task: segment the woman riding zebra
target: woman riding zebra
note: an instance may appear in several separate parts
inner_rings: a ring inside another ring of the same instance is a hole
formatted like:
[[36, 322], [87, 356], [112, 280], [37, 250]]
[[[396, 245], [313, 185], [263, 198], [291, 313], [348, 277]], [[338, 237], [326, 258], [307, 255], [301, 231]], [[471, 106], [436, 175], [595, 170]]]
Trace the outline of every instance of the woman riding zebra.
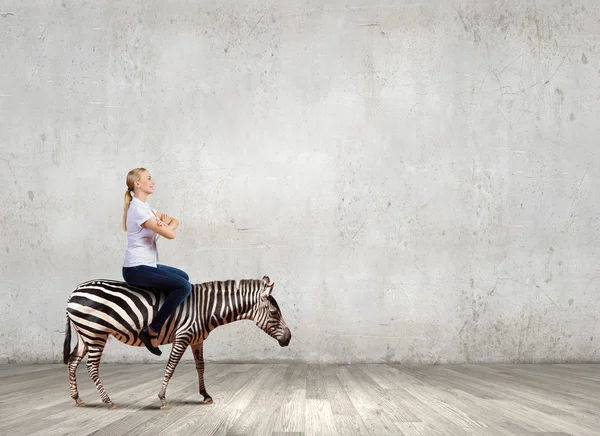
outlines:
[[150, 324], [141, 330], [139, 338], [153, 354], [161, 355], [157, 340], [163, 325], [176, 309], [189, 295], [192, 291], [192, 286], [186, 273], [179, 269], [158, 263], [158, 253], [156, 241], [159, 235], [172, 240], [176, 237], [176, 230], [179, 224], [178, 220], [154, 209], [146, 201], [147, 197], [154, 192], [155, 182], [149, 171], [144, 168], [137, 168], [128, 172], [126, 180], [127, 189], [124, 200], [123, 228], [127, 233], [128, 244], [122, 270], [123, 277], [126, 283], [131, 285], [158, 289], [167, 293], [165, 301]]

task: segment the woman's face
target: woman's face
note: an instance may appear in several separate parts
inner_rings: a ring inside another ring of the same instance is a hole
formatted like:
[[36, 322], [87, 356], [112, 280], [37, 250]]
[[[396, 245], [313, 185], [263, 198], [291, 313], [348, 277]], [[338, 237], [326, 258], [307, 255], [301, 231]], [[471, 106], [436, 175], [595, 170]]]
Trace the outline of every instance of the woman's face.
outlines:
[[138, 190], [148, 195], [154, 193], [154, 187], [155, 183], [151, 175], [147, 170], [142, 175], [139, 181], [135, 182], [135, 184]]

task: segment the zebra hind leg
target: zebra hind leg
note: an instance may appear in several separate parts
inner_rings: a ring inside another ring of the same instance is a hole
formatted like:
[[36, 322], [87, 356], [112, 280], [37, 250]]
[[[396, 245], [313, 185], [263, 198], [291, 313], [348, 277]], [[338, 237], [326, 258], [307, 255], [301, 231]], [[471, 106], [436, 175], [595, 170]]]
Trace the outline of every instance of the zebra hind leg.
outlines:
[[70, 388], [70, 394], [71, 398], [75, 400], [77, 406], [82, 407], [86, 404], [80, 399], [77, 386], [76, 375], [77, 368], [82, 359], [84, 358], [88, 351], [88, 347], [84, 342], [78, 332], [77, 335], [77, 344], [70, 355], [68, 361], [68, 369]]
[[175, 371], [176, 367], [188, 346], [188, 341], [184, 338], [176, 338], [173, 345], [167, 365], [164, 377], [162, 386], [158, 396], [161, 402], [161, 406], [160, 409], [165, 410], [170, 409], [170, 405], [166, 402], [166, 390], [170, 379]]
[[110, 399], [99, 378], [99, 369], [101, 357], [108, 337], [108, 335], [102, 338], [98, 338], [93, 344], [88, 344], [89, 350], [88, 360], [86, 364], [88, 372], [98, 391], [103, 402], [109, 406], [109, 410], [115, 410], [116, 408], [115, 404]]

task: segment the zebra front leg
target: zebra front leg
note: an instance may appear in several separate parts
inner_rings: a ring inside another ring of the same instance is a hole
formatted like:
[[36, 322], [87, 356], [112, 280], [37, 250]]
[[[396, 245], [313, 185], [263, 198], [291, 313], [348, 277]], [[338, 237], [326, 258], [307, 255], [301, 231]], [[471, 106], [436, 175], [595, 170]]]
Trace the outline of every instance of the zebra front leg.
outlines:
[[164, 377], [162, 386], [158, 396], [161, 402], [161, 406], [160, 409], [165, 410], [170, 408], [170, 405], [167, 403], [165, 395], [166, 395], [166, 391], [169, 381], [173, 374], [179, 362], [185, 351], [188, 346], [188, 341], [184, 338], [176, 338], [173, 343], [173, 345], [167, 365]]
[[76, 375], [77, 368], [79, 364], [88, 351], [88, 349], [86, 345], [83, 341], [80, 335], [78, 333], [77, 340], [77, 344], [70, 355], [68, 361], [68, 371], [70, 387], [70, 397], [76, 401], [76, 406], [80, 407], [85, 406], [85, 403], [80, 399], [77, 386]]
[[195, 360], [195, 363], [198, 375], [199, 387], [199, 392], [204, 398], [204, 404], [212, 404], [213, 400], [206, 390], [204, 382], [204, 370], [203, 347], [203, 342], [192, 345], [192, 349]]
[[109, 406], [109, 410], [115, 410], [116, 407], [107, 394], [99, 378], [99, 367], [102, 354], [106, 341], [106, 337], [101, 344], [98, 343], [90, 344], [89, 347], [90, 348], [88, 358], [86, 365], [88, 372], [98, 391], [103, 402]]

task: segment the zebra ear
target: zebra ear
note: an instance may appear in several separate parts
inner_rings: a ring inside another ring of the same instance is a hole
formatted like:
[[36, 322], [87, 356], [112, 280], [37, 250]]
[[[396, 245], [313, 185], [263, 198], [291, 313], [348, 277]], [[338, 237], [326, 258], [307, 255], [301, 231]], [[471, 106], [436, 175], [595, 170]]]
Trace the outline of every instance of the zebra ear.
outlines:
[[266, 285], [261, 293], [261, 297], [263, 298], [267, 298], [268, 297], [271, 295], [274, 284], [275, 283], [271, 283]]
[[263, 275], [263, 281], [267, 282], [265, 283], [268, 284], [270, 283], [270, 279], [269, 277], [265, 275], [264, 277]]

